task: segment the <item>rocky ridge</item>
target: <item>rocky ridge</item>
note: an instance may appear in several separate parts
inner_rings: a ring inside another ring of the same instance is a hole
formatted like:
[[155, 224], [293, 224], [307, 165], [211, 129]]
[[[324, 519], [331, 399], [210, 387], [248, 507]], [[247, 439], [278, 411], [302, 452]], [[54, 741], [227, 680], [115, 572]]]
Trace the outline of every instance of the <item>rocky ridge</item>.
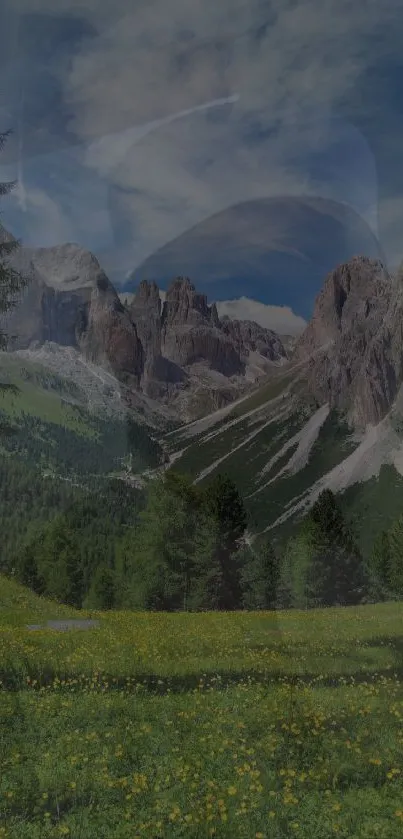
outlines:
[[239, 321], [233, 328], [219, 320], [215, 305], [209, 306], [205, 295], [198, 293], [188, 278], [178, 277], [171, 283], [162, 306], [156, 283], [142, 281], [128, 304], [124, 304], [94, 256], [74, 243], [50, 248], [20, 248], [9, 258], [14, 267], [30, 279], [19, 306], [7, 316], [6, 331], [13, 336], [12, 350], [24, 350], [50, 343], [78, 349], [88, 361], [110, 371], [127, 387], [143, 393], [152, 399], [177, 407], [180, 419], [186, 419], [218, 408], [234, 399], [265, 375], [273, 364], [284, 363], [288, 355], [277, 335], [254, 324], [243, 327]]
[[339, 266], [326, 277], [323, 287], [316, 300], [312, 319], [296, 344], [293, 355], [293, 362], [305, 362], [309, 389], [321, 404], [327, 403], [346, 412], [353, 425], [360, 427], [378, 423], [390, 408], [397, 394], [402, 378], [403, 338], [403, 288], [401, 278], [391, 276], [380, 261], [359, 256]]
[[[13, 350], [26, 350], [51, 343], [77, 349], [87, 361], [109, 370], [128, 392], [138, 393], [160, 405], [168, 406], [180, 420], [186, 422], [220, 409], [245, 393], [279, 366], [297, 366], [305, 382], [306, 391], [320, 404], [342, 409], [356, 428], [378, 423], [390, 410], [403, 382], [403, 271], [392, 276], [378, 259], [357, 256], [339, 265], [327, 275], [315, 303], [312, 319], [300, 337], [288, 342], [275, 333], [252, 322], [218, 317], [216, 305], [208, 305], [206, 296], [199, 293], [187, 277], [174, 278], [162, 304], [157, 283], [143, 280], [126, 302], [122, 301], [95, 257], [74, 243], [51, 248], [19, 248], [10, 258], [15, 267], [30, 278], [30, 282], [21, 302], [8, 318], [7, 331], [15, 336], [12, 346]], [[0, 235], [11, 240], [10, 234], [0, 228]]]

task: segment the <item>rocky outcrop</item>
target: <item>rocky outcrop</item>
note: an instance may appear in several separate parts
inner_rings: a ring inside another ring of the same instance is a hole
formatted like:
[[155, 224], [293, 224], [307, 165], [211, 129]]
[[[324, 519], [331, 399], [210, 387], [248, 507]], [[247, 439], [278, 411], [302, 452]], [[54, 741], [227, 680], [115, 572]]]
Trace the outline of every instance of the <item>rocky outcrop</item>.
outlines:
[[79, 349], [86, 359], [111, 371], [128, 386], [156, 400], [184, 405], [183, 411], [190, 417], [192, 400], [200, 412], [203, 404], [221, 404], [235, 398], [268, 370], [262, 365], [249, 363], [249, 356], [257, 354], [269, 363], [286, 354], [277, 336], [253, 323], [220, 321], [215, 304], [208, 306], [206, 295], [198, 293], [188, 278], [178, 277], [172, 282], [162, 307], [158, 286], [153, 282], [142, 281], [127, 304], [123, 303], [94, 256], [74, 243], [56, 247], [36, 249], [21, 247], [10, 257], [10, 261], [29, 281], [20, 303], [8, 319], [6, 332], [16, 335], [11, 348], [21, 350], [50, 343]]
[[27, 349], [33, 345], [42, 345], [48, 342], [80, 349], [89, 360], [104, 366], [123, 378], [135, 387], [139, 387], [143, 369], [143, 350], [129, 313], [121, 303], [113, 287], [93, 255], [74, 243], [60, 246], [39, 249], [21, 247], [10, 256], [10, 263], [29, 280], [18, 307], [10, 313], [7, 323], [7, 334], [14, 336], [10, 344], [11, 349]]
[[64, 346], [78, 346], [82, 334], [86, 328], [91, 295], [91, 284], [84, 282], [81, 288], [77, 281], [63, 285], [52, 284], [39, 259], [35, 258], [35, 253], [29, 249], [21, 249], [12, 256], [12, 265], [28, 279], [28, 284], [22, 295], [21, 302], [17, 309], [11, 311], [7, 321], [7, 331], [14, 337], [11, 343], [12, 349], [27, 349], [33, 341], [40, 343], [51, 341]]
[[138, 287], [134, 296], [128, 307], [128, 310], [132, 319], [136, 325], [138, 335], [144, 350], [147, 365], [157, 358], [161, 355], [161, 301], [158, 286], [152, 282], [142, 281]]
[[221, 321], [222, 329], [232, 340], [241, 356], [248, 352], [255, 352], [273, 362], [278, 362], [286, 359], [287, 355], [282, 342], [278, 335], [272, 331], [259, 325], [254, 322], [246, 320], [231, 320], [228, 316], [224, 316]]
[[297, 363], [306, 362], [308, 386], [320, 403], [329, 402], [331, 406], [346, 410], [355, 425], [364, 426], [369, 423], [376, 423], [384, 416], [396, 395], [400, 374], [402, 347], [396, 328], [401, 308], [396, 299], [397, 287], [380, 261], [362, 257], [356, 257], [341, 265], [328, 275], [316, 301], [312, 320], [296, 344], [292, 360]]
[[139, 388], [144, 368], [144, 351], [134, 323], [108, 279], [104, 276], [97, 278], [91, 297], [87, 326], [80, 343], [80, 347], [85, 355], [90, 361], [106, 366], [125, 381]]
[[163, 355], [181, 367], [187, 367], [202, 361], [212, 369], [226, 376], [241, 375], [244, 371], [244, 365], [235, 344], [221, 328], [216, 306], [208, 307], [206, 296], [197, 292], [188, 278], [176, 278], [168, 289], [162, 312], [162, 349]]

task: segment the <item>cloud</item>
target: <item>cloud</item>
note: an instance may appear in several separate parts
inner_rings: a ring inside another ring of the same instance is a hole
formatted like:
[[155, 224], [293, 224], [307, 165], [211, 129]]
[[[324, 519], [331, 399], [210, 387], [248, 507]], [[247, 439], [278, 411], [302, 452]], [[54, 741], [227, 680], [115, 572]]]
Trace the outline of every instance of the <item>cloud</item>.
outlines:
[[[277, 0], [269, 8], [257, 0], [223, 0], [222, 4], [211, 0], [155, 0], [130, 7], [128, 3], [116, 3], [106, 16], [107, 0], [82, 6], [81, 11], [99, 31], [98, 38], [83, 43], [81, 50], [74, 56], [66, 82], [66, 94], [72, 110], [72, 127], [80, 137], [91, 137], [159, 118], [217, 97], [239, 92], [252, 108], [264, 112], [266, 124], [280, 118], [293, 124], [296, 107], [301, 104], [316, 107], [339, 101], [364, 70], [368, 62], [365, 50], [381, 23], [400, 8], [397, 0], [387, 0], [382, 8], [375, 0], [364, 0], [357, 8], [347, 0], [306, 0], [297, 4], [291, 0]], [[377, 50], [385, 49], [380, 35]]]
[[[371, 68], [393, 51], [399, 57], [401, 40], [400, 0], [367, 0], [355, 5], [346, 0], [275, 0], [269, 7], [258, 0], [146, 0], [133, 4], [125, 0], [58, 0], [18, 0], [18, 16], [39, 14], [85, 21], [80, 39], [75, 31], [74, 45], [47, 71], [60, 88], [69, 137], [79, 148], [80, 166], [67, 171], [57, 190], [29, 176], [29, 168], [36, 165], [33, 160], [24, 159], [24, 180], [35, 180], [35, 189], [46, 189], [83, 244], [102, 257], [102, 246], [108, 247], [108, 264], [128, 272], [158, 248], [199, 222], [237, 202], [277, 195], [319, 195], [348, 203], [368, 220], [376, 233], [377, 169], [371, 146], [362, 132], [346, 118], [335, 122], [331, 117], [336, 113], [355, 115], [360, 89]], [[42, 118], [37, 136], [54, 135], [61, 148], [67, 139], [57, 134], [50, 112]], [[376, 103], [368, 102], [360, 110], [364, 118], [375, 116], [381, 132], [383, 120]], [[48, 236], [48, 215], [39, 208], [34, 229]], [[390, 230], [390, 249], [396, 250], [399, 232]], [[227, 104], [200, 110], [211, 102], [227, 99]]]
[[281, 335], [288, 335], [292, 336], [301, 334], [307, 325], [305, 320], [301, 317], [297, 315], [288, 307], [274, 306], [266, 305], [258, 301], [253, 300], [246, 297], [242, 297], [238, 299], [216, 302], [219, 318], [226, 315], [232, 319], [247, 320], [253, 321], [264, 327], [272, 330]]
[[63, 211], [58, 202], [53, 199], [46, 190], [36, 187], [28, 187], [24, 185], [22, 189], [16, 188], [7, 200], [11, 203], [7, 213], [7, 218], [4, 222], [5, 227], [10, 229], [13, 234], [18, 233], [19, 229], [18, 218], [21, 212], [30, 219], [29, 229], [25, 230], [23, 245], [47, 247], [59, 243], [74, 241], [74, 227], [69, 218]]
[[[71, 115], [70, 128], [82, 142], [89, 143], [86, 163], [108, 182], [111, 193], [109, 211], [118, 236], [121, 219], [126, 219], [127, 237], [133, 241], [133, 268], [156, 249], [207, 217], [237, 202], [272, 195], [322, 195], [349, 203], [373, 221], [377, 198], [375, 165], [361, 168], [362, 190], [353, 177], [362, 160], [373, 158], [364, 137], [350, 125], [350, 144], [356, 152], [341, 156], [336, 172], [331, 150], [322, 175], [309, 170], [307, 157], [318, 155], [331, 146], [335, 127], [329, 117], [364, 73], [369, 61], [365, 51], [381, 18], [397, 7], [392, 1], [381, 14], [374, 2], [367, 0], [358, 10], [345, 0], [307, 0], [303, 3], [278, 1], [268, 10], [259, 3], [173, 0], [169, 3], [158, 0], [132, 8], [119, 4], [115, 20], [98, 24], [99, 37], [85, 41], [71, 61], [71, 69], [64, 81], [64, 92]], [[237, 105], [215, 113], [194, 111], [206, 101], [239, 95]], [[189, 112], [178, 121], [173, 115]]]

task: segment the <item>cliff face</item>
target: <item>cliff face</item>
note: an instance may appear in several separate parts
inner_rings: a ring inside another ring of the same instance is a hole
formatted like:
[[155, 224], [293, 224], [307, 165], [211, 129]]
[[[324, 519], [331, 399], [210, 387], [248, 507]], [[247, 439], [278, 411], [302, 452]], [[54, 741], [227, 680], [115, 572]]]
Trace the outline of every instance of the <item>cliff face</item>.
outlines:
[[252, 321], [231, 319], [226, 315], [222, 320], [222, 329], [233, 341], [240, 355], [244, 354], [245, 350], [249, 352], [256, 352], [273, 362], [280, 362], [285, 360], [285, 349], [282, 340], [271, 330], [265, 328]]
[[294, 362], [307, 362], [307, 376], [309, 387], [319, 402], [329, 402], [332, 406], [347, 410], [355, 425], [364, 426], [369, 423], [376, 423], [385, 415], [397, 393], [398, 384], [401, 380], [402, 330], [400, 323], [402, 308], [400, 284], [393, 280], [379, 261], [356, 256], [349, 262], [341, 265], [328, 275], [316, 302], [312, 319], [296, 345], [293, 356]]
[[106, 367], [132, 388], [141, 390], [155, 400], [174, 401], [181, 390], [181, 410], [187, 418], [193, 415], [183, 403], [194, 401], [200, 413], [205, 398], [206, 407], [225, 404], [238, 396], [250, 383], [245, 374], [250, 351], [257, 352], [262, 362], [261, 368], [254, 363], [254, 376], [267, 372], [263, 362], [268, 359], [276, 361], [287, 356], [279, 338], [254, 324], [243, 327], [241, 321], [231, 330], [229, 323], [220, 323], [215, 305], [208, 306], [206, 296], [197, 292], [188, 278], [177, 278], [172, 282], [162, 307], [158, 286], [152, 282], [142, 281], [128, 305], [124, 305], [94, 256], [74, 243], [52, 248], [20, 248], [9, 258], [14, 267], [29, 278], [29, 283], [20, 303], [7, 319], [7, 333], [14, 336], [11, 349], [24, 349], [49, 342], [78, 348], [88, 360]]
[[[78, 348], [86, 358], [109, 369], [129, 387], [172, 406], [185, 421], [229, 403], [243, 393], [273, 366], [286, 363], [289, 357], [279, 336], [253, 322], [218, 317], [215, 305], [209, 306], [205, 295], [198, 293], [188, 278], [179, 277], [173, 280], [161, 305], [159, 289], [154, 282], [141, 282], [129, 303], [124, 305], [94, 256], [73, 243], [53, 248], [21, 248], [9, 257], [12, 264], [30, 280], [20, 303], [3, 324], [8, 334], [14, 336], [11, 348], [20, 349], [48, 342]], [[378, 422], [389, 411], [403, 381], [403, 272], [392, 278], [379, 260], [359, 256], [341, 264], [328, 274], [316, 301], [311, 321], [293, 348], [291, 362], [301, 370], [308, 391], [320, 403], [343, 409], [356, 427]], [[11, 240], [12, 236], [0, 228], [0, 235]]]
[[209, 308], [206, 296], [198, 293], [187, 278], [178, 278], [172, 283], [167, 292], [162, 313], [162, 347], [164, 355], [179, 366], [184, 367], [203, 361], [209, 368], [229, 377], [243, 374], [244, 368], [240, 355], [233, 341], [231, 341], [221, 327], [215, 306]]
[[85, 356], [90, 360], [101, 365], [110, 367], [114, 373], [123, 378], [126, 383], [132, 384], [135, 388], [139, 388], [144, 368], [144, 351], [134, 323], [131, 318], [129, 313], [121, 303], [118, 296], [113, 287], [105, 277], [97, 277], [91, 297], [87, 326], [81, 337], [79, 344]]

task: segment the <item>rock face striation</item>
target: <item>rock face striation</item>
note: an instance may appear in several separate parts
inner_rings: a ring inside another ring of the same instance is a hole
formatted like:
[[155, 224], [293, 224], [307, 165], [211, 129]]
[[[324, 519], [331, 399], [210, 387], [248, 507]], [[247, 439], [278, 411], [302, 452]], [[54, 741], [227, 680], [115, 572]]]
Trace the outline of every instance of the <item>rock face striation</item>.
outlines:
[[[178, 277], [172, 281], [162, 305], [156, 282], [141, 281], [128, 303], [123, 303], [93, 254], [73, 243], [50, 248], [20, 248], [9, 257], [14, 267], [29, 278], [29, 283], [16, 309], [11, 311], [1, 325], [12, 338], [11, 349], [26, 349], [51, 343], [79, 350], [84, 358], [109, 370], [128, 388], [172, 407], [178, 418], [188, 421], [225, 405], [246, 391], [275, 365], [290, 365], [299, 371], [308, 392], [319, 403], [343, 410], [356, 428], [379, 422], [390, 409], [403, 382], [403, 270], [391, 277], [380, 260], [359, 256], [339, 265], [327, 275], [315, 303], [312, 319], [291, 350], [286, 350], [279, 335], [252, 322], [218, 317], [216, 305], [208, 305], [206, 296], [198, 292], [187, 277]], [[13, 237], [0, 227], [0, 236], [8, 241]]]
[[[153, 282], [141, 281], [127, 306], [123, 304], [115, 289], [93, 255], [74, 243], [61, 246], [37, 249], [21, 247], [9, 258], [12, 265], [30, 280], [17, 308], [9, 314], [6, 323], [7, 333], [13, 336], [11, 349], [27, 349], [50, 342], [79, 349], [88, 360], [109, 369], [126, 385], [158, 400], [172, 401], [185, 392], [189, 403], [197, 390], [197, 413], [226, 404], [250, 386], [251, 375], [247, 376], [249, 358], [253, 352], [253, 377], [267, 373], [267, 361], [278, 362], [286, 360], [287, 354], [279, 338], [256, 324], [219, 320], [215, 304], [209, 306], [205, 295], [198, 293], [188, 278], [178, 277], [172, 281], [162, 306], [158, 286]], [[192, 411], [182, 404], [181, 411], [185, 418], [191, 418]], [[256, 366], [256, 353], [261, 364]]]
[[198, 293], [188, 278], [176, 278], [168, 289], [162, 312], [162, 340], [163, 354], [172, 361], [182, 367], [187, 367], [198, 362], [205, 362], [210, 368], [228, 377], [244, 374], [244, 366], [235, 345], [222, 330], [215, 305], [208, 307], [206, 296]]
[[245, 352], [257, 352], [265, 358], [272, 362], [280, 362], [285, 356], [285, 350], [283, 342], [277, 334], [271, 330], [267, 329], [252, 321], [244, 320], [231, 319], [227, 316], [223, 316], [221, 323], [222, 329], [234, 343], [241, 357]]
[[403, 337], [402, 333], [403, 301], [402, 279], [392, 278], [380, 261], [362, 257], [355, 257], [347, 263], [340, 265], [326, 277], [323, 287], [316, 300], [312, 319], [296, 344], [292, 358], [294, 363], [306, 363], [306, 372], [309, 388], [320, 403], [329, 402], [331, 406], [346, 411], [354, 425], [361, 427], [379, 422], [390, 408], [402, 379]]

